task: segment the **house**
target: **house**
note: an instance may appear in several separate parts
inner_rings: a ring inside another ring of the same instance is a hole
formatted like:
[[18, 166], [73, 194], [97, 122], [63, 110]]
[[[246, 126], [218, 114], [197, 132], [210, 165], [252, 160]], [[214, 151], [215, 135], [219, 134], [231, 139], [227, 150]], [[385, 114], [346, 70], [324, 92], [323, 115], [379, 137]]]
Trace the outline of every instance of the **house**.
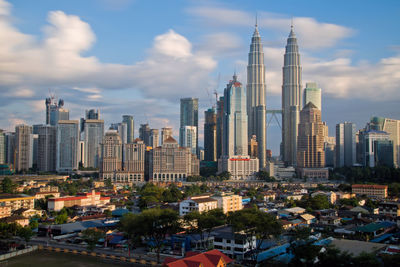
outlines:
[[319, 219], [319, 223], [325, 225], [340, 225], [341, 218], [336, 216], [321, 216]]
[[194, 252], [187, 253], [186, 257], [182, 259], [176, 259], [171, 257], [167, 257], [164, 261], [162, 266], [167, 267], [225, 267], [230, 265], [234, 261], [223, 253], [216, 249], [210, 251], [202, 253], [198, 253]]
[[248, 236], [243, 232], [235, 232], [231, 226], [223, 226], [215, 228], [211, 233], [214, 237], [214, 248], [219, 250], [230, 257], [236, 259], [244, 259], [246, 254], [247, 253], [256, 248], [256, 236]]
[[15, 215], [20, 215], [24, 217], [28, 218], [32, 217], [36, 215], [40, 217], [41, 216], [43, 215], [43, 210], [29, 209], [22, 208], [15, 211], [14, 212]]
[[327, 192], [321, 191], [317, 191], [311, 194], [312, 198], [313, 197], [320, 195], [325, 196], [331, 204], [332, 204], [336, 203], [337, 197], [336, 193], [332, 192], [333, 191]]
[[102, 197], [100, 192], [95, 192], [93, 189], [92, 192], [88, 193], [79, 194], [75, 196], [53, 197], [48, 199], [48, 210], [51, 211], [59, 211], [64, 207], [82, 206], [103, 205], [110, 203], [110, 197]]
[[12, 215], [12, 216], [0, 219], [0, 222], [9, 224], [14, 223], [16, 223], [24, 227], [29, 225], [29, 219], [23, 216], [19, 215]]
[[212, 198], [207, 194], [202, 194], [204, 195], [193, 196], [186, 199], [180, 202], [179, 207], [179, 212], [180, 216], [183, 216], [191, 212], [192, 212], [196, 211], [200, 213], [215, 209], [218, 207], [218, 202], [216, 199]]
[[312, 223], [315, 223], [316, 221], [316, 220], [315, 216], [314, 216], [310, 214], [302, 214], [301, 213], [300, 218], [304, 223], [308, 225]]
[[400, 216], [400, 203], [396, 202], [382, 202], [378, 204], [379, 210], [379, 214], [382, 215], [389, 215], [393, 217], [397, 217]]

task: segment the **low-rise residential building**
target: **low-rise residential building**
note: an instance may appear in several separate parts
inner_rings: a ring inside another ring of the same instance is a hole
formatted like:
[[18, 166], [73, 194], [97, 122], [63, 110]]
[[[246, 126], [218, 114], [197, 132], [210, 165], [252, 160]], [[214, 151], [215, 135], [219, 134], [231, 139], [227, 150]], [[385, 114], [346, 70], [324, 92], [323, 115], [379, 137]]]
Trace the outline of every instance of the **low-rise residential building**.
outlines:
[[35, 196], [35, 199], [42, 199], [47, 197], [48, 196], [57, 197], [55, 198], [60, 197], [60, 192], [55, 191], [51, 192], [36, 192], [34, 196]]
[[387, 198], [388, 192], [387, 194], [388, 186], [386, 185], [375, 185], [359, 184], [356, 184], [352, 185], [352, 192], [357, 195], [365, 195], [369, 197], [382, 198]]
[[34, 207], [34, 202], [35, 198], [34, 196], [30, 196], [23, 194], [16, 194], [18, 195], [12, 194], [1, 194], [0, 197], [0, 207], [8, 206], [11, 208], [11, 212], [12, 212], [21, 208], [33, 209]]
[[382, 215], [389, 215], [393, 217], [397, 217], [400, 216], [400, 203], [396, 202], [382, 202], [378, 204], [379, 210], [379, 214]]
[[271, 191], [267, 191], [269, 192], [263, 192], [262, 194], [263, 196], [263, 200], [266, 201], [270, 201], [270, 200], [274, 201], [276, 198], [276, 193]]
[[237, 211], [243, 209], [242, 201], [242, 197], [238, 195], [232, 195], [217, 196], [213, 196], [213, 198], [217, 200], [217, 207], [222, 209], [225, 214], [229, 212], [232, 212]]
[[221, 157], [218, 161], [218, 174], [226, 171], [231, 174], [231, 180], [256, 180], [256, 174], [259, 170], [259, 159], [255, 158], [250, 158], [250, 156], [233, 156], [229, 157]]
[[193, 196], [188, 198], [184, 200], [179, 203], [179, 210], [180, 216], [183, 216], [191, 212], [192, 212], [196, 211], [200, 213], [215, 209], [218, 207], [218, 202], [216, 199], [212, 198], [208, 194], [204, 194], [204, 195]]
[[213, 230], [211, 234], [214, 236], [214, 248], [218, 250], [232, 258], [239, 259], [244, 259], [246, 254], [250, 251], [256, 248], [256, 236], [249, 237], [245, 233], [241, 232], [234, 232], [232, 226], [222, 226], [224, 227], [219, 227]]
[[29, 219], [23, 216], [19, 215], [14, 215], [0, 219], [0, 222], [7, 223], [7, 224], [14, 223], [21, 225], [23, 227], [28, 226], [29, 224]]
[[58, 211], [62, 209], [64, 207], [83, 206], [87, 206], [104, 205], [110, 202], [110, 197], [102, 197], [100, 192], [96, 192], [93, 190], [92, 192], [88, 193], [81, 194], [76, 196], [69, 196], [49, 198], [48, 201], [48, 210], [51, 211]]
[[337, 200], [342, 199], [347, 199], [354, 198], [356, 195], [354, 193], [340, 192], [335, 192], [336, 196], [336, 198]]
[[312, 223], [315, 223], [316, 221], [315, 215], [314, 217], [313, 215], [306, 213], [308, 214], [304, 214], [300, 215], [300, 219], [306, 224], [308, 225]]
[[225, 267], [234, 261], [218, 250], [215, 249], [213, 250], [202, 253], [194, 252], [188, 252], [185, 258], [179, 259], [168, 257], [164, 260], [163, 267], [203, 267], [207, 266], [208, 267]]
[[11, 214], [11, 207], [9, 206], [0, 206], [0, 218], [8, 217], [11, 216], [12, 212]]

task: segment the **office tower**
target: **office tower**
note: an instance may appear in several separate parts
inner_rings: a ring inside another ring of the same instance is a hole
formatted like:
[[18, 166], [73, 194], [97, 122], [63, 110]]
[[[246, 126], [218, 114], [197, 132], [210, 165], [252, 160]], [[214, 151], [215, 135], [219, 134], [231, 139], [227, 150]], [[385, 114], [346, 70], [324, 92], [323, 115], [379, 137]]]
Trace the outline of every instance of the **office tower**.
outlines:
[[7, 132], [6, 134], [5, 132], [5, 140], [6, 146], [5, 159], [7, 164], [10, 164], [14, 166], [15, 168], [15, 152], [16, 134], [11, 132]]
[[85, 128], [84, 127], [85, 120], [99, 120], [100, 118], [100, 112], [99, 110], [91, 109], [85, 111], [85, 118], [81, 118], [80, 123], [80, 131], [83, 132], [84, 132]]
[[126, 123], [127, 127], [127, 143], [133, 143], [134, 141], [134, 121], [133, 116], [129, 115], [123, 115], [123, 119], [122, 122]]
[[190, 148], [186, 148], [180, 147], [175, 139], [170, 137], [164, 141], [163, 145], [155, 148], [150, 151], [149, 160], [149, 179], [156, 182], [170, 182], [185, 181], [188, 176], [192, 176], [199, 175], [199, 160], [196, 155], [191, 153]]
[[122, 156], [123, 152], [122, 143], [121, 139], [119, 135], [116, 131], [108, 131], [105, 135], [101, 147], [101, 152], [102, 150], [101, 157], [100, 178], [104, 180], [110, 179], [116, 181], [116, 173], [122, 171]]
[[345, 166], [352, 167], [356, 162], [356, 127], [354, 123], [348, 122], [343, 122], [345, 123], [340, 123], [336, 125], [336, 161], [335, 167], [341, 167]]
[[85, 142], [86, 141], [80, 140], [78, 146], [78, 160], [79, 166], [85, 166]]
[[[180, 128], [184, 127], [185, 126], [194, 126], [197, 128], [196, 131], [196, 155], [198, 155], [198, 98], [183, 98], [181, 99], [180, 100]], [[181, 139], [181, 136], [178, 138]]]
[[284, 58], [282, 94], [282, 136], [283, 154], [282, 158], [286, 165], [296, 166], [297, 139], [298, 133], [299, 115], [302, 102], [301, 101], [301, 75], [300, 56], [297, 43], [297, 40], [292, 26], [287, 42]]
[[303, 109], [300, 114], [300, 123], [298, 127], [297, 167], [302, 168], [323, 168], [325, 165], [324, 142], [323, 124], [321, 121], [321, 111], [312, 103], [308, 103]]
[[122, 123], [112, 123], [110, 127], [110, 129], [115, 130], [117, 131], [121, 138], [122, 143], [125, 144], [127, 143], [127, 124], [124, 122], [120, 122]]
[[79, 120], [62, 120], [58, 121], [56, 133], [56, 172], [70, 172], [78, 168], [79, 137]]
[[27, 125], [17, 125], [15, 128], [15, 134], [16, 138], [15, 147], [15, 170], [18, 171], [25, 171], [32, 167], [32, 160], [31, 158], [32, 154], [31, 137], [32, 131], [32, 127]]
[[151, 129], [150, 132], [150, 146], [154, 148], [159, 146], [159, 130], [157, 129]]
[[322, 113], [321, 96], [321, 88], [318, 88], [317, 83], [313, 82], [308, 82], [310, 83], [306, 83], [306, 88], [304, 89], [303, 102], [303, 107], [304, 107], [310, 102], [312, 102]]
[[393, 142], [393, 156], [394, 164], [397, 168], [398, 167], [400, 166], [400, 120], [397, 120], [388, 118], [376, 117], [372, 117], [371, 120], [370, 124], [372, 129], [388, 132], [390, 140]]
[[146, 146], [150, 146], [150, 128], [148, 124], [141, 124], [139, 130], [139, 138], [144, 142]]
[[52, 172], [56, 171], [56, 126], [48, 125], [37, 125], [38, 141], [38, 163], [37, 167], [39, 171], [44, 172]]
[[222, 155], [220, 159], [218, 159], [218, 174], [227, 171], [231, 173], [231, 179], [236, 180], [250, 179], [254, 178], [255, 174], [259, 169], [259, 159], [251, 159], [248, 153], [247, 116], [246, 95], [241, 83], [237, 81], [236, 73], [224, 91], [224, 104], [223, 127], [223, 134]]
[[[374, 167], [378, 165], [381, 158], [383, 163], [384, 161], [386, 165], [393, 166], [394, 161], [393, 157], [390, 158], [393, 160], [389, 165], [388, 162], [389, 158], [387, 156], [383, 156], [381, 153], [391, 151], [393, 156], [393, 141], [390, 138], [390, 134], [384, 131], [369, 129], [365, 129], [360, 131], [359, 136], [359, 140], [361, 144], [362, 162], [363, 166]], [[379, 146], [379, 149], [376, 147]], [[390, 150], [390, 146], [392, 147]]]
[[[54, 95], [50, 95], [52, 96], [48, 98], [47, 97], [45, 101], [46, 109], [46, 124], [56, 125], [56, 120], [58, 116], [56, 114], [59, 108], [62, 108], [64, 104], [64, 100], [60, 99], [57, 104], [57, 101]], [[52, 117], [53, 115], [53, 119]]]
[[125, 155], [123, 163], [123, 173], [120, 174], [120, 179], [125, 179], [124, 183], [125, 182], [144, 182], [145, 164], [145, 153], [146, 147], [143, 141], [138, 139], [131, 143], [125, 145]]
[[383, 166], [394, 167], [393, 150], [393, 141], [389, 139], [390, 140], [375, 140], [373, 146], [375, 150], [374, 152], [374, 156], [375, 166]]
[[5, 164], [6, 162], [6, 137], [4, 132], [1, 128], [0, 131], [0, 164]]
[[163, 129], [162, 127], [161, 134], [161, 146], [164, 142], [164, 141], [170, 137], [172, 137], [172, 128], [168, 127], [164, 127]]
[[180, 128], [180, 143], [180, 147], [185, 147], [190, 149], [191, 153], [196, 155], [197, 151], [196, 142], [197, 131], [197, 127], [193, 126], [184, 126]]
[[235, 73], [232, 81], [228, 84], [224, 91], [224, 98], [225, 102], [224, 105], [223, 128], [223, 145], [222, 147], [223, 155], [228, 157], [236, 155], [248, 155], [247, 125], [246, 96], [246, 95], [241, 83], [237, 81], [237, 77]]
[[258, 152], [258, 143], [255, 135], [254, 134], [250, 140], [249, 145], [249, 156], [252, 158], [257, 158]]
[[221, 96], [217, 102], [217, 106], [216, 123], [216, 135], [217, 145], [216, 143], [217, 151], [217, 159], [219, 159], [222, 155], [223, 132], [223, 124], [224, 104], [224, 98], [222, 97]]
[[101, 149], [100, 145], [103, 139], [104, 131], [104, 121], [99, 119], [86, 119], [84, 122], [84, 162], [83, 167], [98, 168], [99, 166], [99, 160]]
[[206, 110], [205, 113], [204, 134], [204, 157], [205, 161], [216, 161], [217, 159], [217, 145], [216, 124], [216, 114], [214, 108]]
[[328, 167], [333, 167], [335, 166], [336, 156], [335, 152], [336, 142], [336, 137], [333, 137], [325, 136], [324, 144], [325, 160], [325, 166]]
[[253, 34], [248, 57], [247, 76], [247, 104], [248, 126], [248, 142], [255, 134], [258, 145], [258, 155], [260, 168], [264, 168], [266, 161], [266, 95], [265, 72], [263, 48], [260, 35], [259, 35], [257, 23]]
[[35, 170], [37, 169], [38, 159], [38, 134], [31, 134], [30, 139], [31, 137], [31, 149], [30, 166]]

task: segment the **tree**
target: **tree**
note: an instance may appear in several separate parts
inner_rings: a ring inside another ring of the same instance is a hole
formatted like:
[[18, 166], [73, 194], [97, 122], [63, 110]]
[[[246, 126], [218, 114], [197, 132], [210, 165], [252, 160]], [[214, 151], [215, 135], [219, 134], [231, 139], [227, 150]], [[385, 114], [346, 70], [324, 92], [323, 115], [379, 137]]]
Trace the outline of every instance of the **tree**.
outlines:
[[95, 247], [99, 240], [105, 237], [105, 236], [104, 232], [98, 229], [94, 228], [89, 228], [82, 231], [83, 236], [83, 240], [87, 243], [87, 246], [88, 250], [93, 251]]
[[5, 177], [2, 181], [1, 184], [1, 188], [3, 193], [7, 193], [11, 194], [15, 192], [17, 185], [18, 184], [13, 183], [11, 179], [9, 177]]
[[108, 219], [109, 218], [112, 217], [112, 211], [108, 209], [104, 210], [104, 213]]
[[113, 186], [112, 182], [110, 178], [109, 178], [105, 180], [105, 184], [104, 182], [106, 188], [112, 188]]
[[261, 245], [264, 241], [274, 236], [279, 236], [282, 231], [282, 226], [276, 218], [269, 214], [261, 211], [256, 208], [250, 209], [245, 209], [234, 212], [228, 215], [228, 223], [232, 225], [235, 231], [244, 231], [246, 234], [246, 238], [249, 243], [252, 244], [253, 235], [257, 238], [258, 242], [256, 249], [256, 253], [252, 255], [257, 255]]
[[270, 177], [270, 174], [268, 172], [260, 170], [261, 171], [257, 172], [256, 177], [260, 180], [262, 180], [268, 182], [272, 182], [277, 181], [272, 177]]
[[21, 227], [17, 230], [17, 235], [22, 238], [27, 242], [29, 242], [32, 237], [34, 234], [31, 228], [29, 227], [23, 227], [19, 226]]
[[221, 172], [218, 176], [222, 178], [224, 180], [229, 180], [231, 177], [231, 173], [227, 171], [223, 171], [225, 172]]
[[180, 224], [178, 220], [179, 218], [178, 213], [170, 209], [163, 209], [156, 208], [145, 210], [139, 214], [127, 214], [122, 218], [121, 223], [121, 228], [126, 234], [128, 238], [134, 242], [135, 236], [140, 236], [147, 240], [148, 244], [156, 250], [158, 263], [160, 263], [160, 252], [165, 240], [167, 235], [175, 234], [177, 232], [181, 229]]

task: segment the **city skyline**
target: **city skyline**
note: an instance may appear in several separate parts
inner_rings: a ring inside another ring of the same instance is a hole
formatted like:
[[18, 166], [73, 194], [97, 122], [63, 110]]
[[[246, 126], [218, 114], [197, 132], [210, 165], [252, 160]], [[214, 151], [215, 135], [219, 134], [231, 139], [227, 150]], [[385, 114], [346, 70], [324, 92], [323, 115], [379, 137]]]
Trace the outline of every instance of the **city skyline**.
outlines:
[[[240, 81], [245, 81], [249, 38], [254, 30], [255, 14], [257, 10], [259, 31], [263, 39], [266, 69], [267, 97], [267, 109], [279, 109], [284, 45], [292, 18], [302, 55], [303, 80], [302, 90], [306, 82], [315, 81], [322, 89], [323, 121], [327, 122], [333, 137], [335, 124], [345, 120], [353, 122], [361, 129], [374, 115], [398, 119], [400, 115], [395, 105], [400, 95], [395, 90], [399, 80], [398, 76], [400, 61], [398, 45], [400, 41], [394, 26], [399, 18], [389, 15], [399, 10], [399, 4], [394, 1], [387, 1], [385, 7], [365, 2], [354, 19], [346, 10], [339, 10], [344, 3], [340, 1], [337, 8], [331, 7], [331, 14], [316, 14], [321, 5], [311, 1], [304, 3], [304, 7], [286, 9], [270, 3], [252, 2], [246, 5], [235, 2], [228, 6], [226, 2], [208, 2], [200, 5], [189, 2], [179, 9], [177, 18], [154, 11], [163, 20], [163, 24], [152, 21], [143, 24], [132, 23], [131, 28], [117, 27], [118, 31], [110, 32], [109, 27], [127, 24], [130, 14], [137, 14], [136, 9], [143, 13], [150, 12], [148, 4], [126, 1], [89, 1], [78, 8], [77, 1], [61, 2], [42, 1], [38, 4], [15, 1], [11, 5], [4, 1], [0, 1], [2, 31], [4, 40], [9, 42], [0, 44], [8, 57], [0, 55], [0, 96], [2, 106], [0, 110], [4, 115], [0, 120], [0, 128], [13, 130], [15, 125], [24, 122], [30, 125], [44, 123], [45, 115], [44, 99], [49, 96], [49, 89], [64, 100], [73, 120], [81, 118], [86, 109], [94, 108], [102, 110], [106, 126], [120, 121], [123, 114], [133, 114], [136, 125], [148, 122], [151, 128], [173, 127], [175, 138], [179, 130], [179, 98], [199, 97], [199, 138], [202, 145], [204, 119], [203, 114], [215, 101], [211, 93], [216, 87], [220, 96], [235, 67]], [[267, 148], [272, 148], [274, 156], [279, 153], [280, 129], [272, 124], [268, 130]], [[386, 11], [385, 22], [370, 22], [374, 27], [362, 25], [366, 18], [374, 16], [382, 10]], [[13, 67], [5, 64], [10, 59], [15, 61]], [[239, 18], [233, 21], [228, 20], [229, 14]], [[109, 15], [104, 22], [100, 22], [101, 15]], [[367, 44], [372, 35], [377, 38]], [[136, 39], [127, 37], [129, 31]], [[155, 72], [152, 64], [159, 64]], [[145, 18], [139, 16], [130, 22]], [[218, 73], [222, 74], [218, 85]], [[147, 75], [153, 75], [150, 82]], [[110, 20], [118, 16], [122, 19]], [[116, 2], [123, 6], [116, 7]]]

